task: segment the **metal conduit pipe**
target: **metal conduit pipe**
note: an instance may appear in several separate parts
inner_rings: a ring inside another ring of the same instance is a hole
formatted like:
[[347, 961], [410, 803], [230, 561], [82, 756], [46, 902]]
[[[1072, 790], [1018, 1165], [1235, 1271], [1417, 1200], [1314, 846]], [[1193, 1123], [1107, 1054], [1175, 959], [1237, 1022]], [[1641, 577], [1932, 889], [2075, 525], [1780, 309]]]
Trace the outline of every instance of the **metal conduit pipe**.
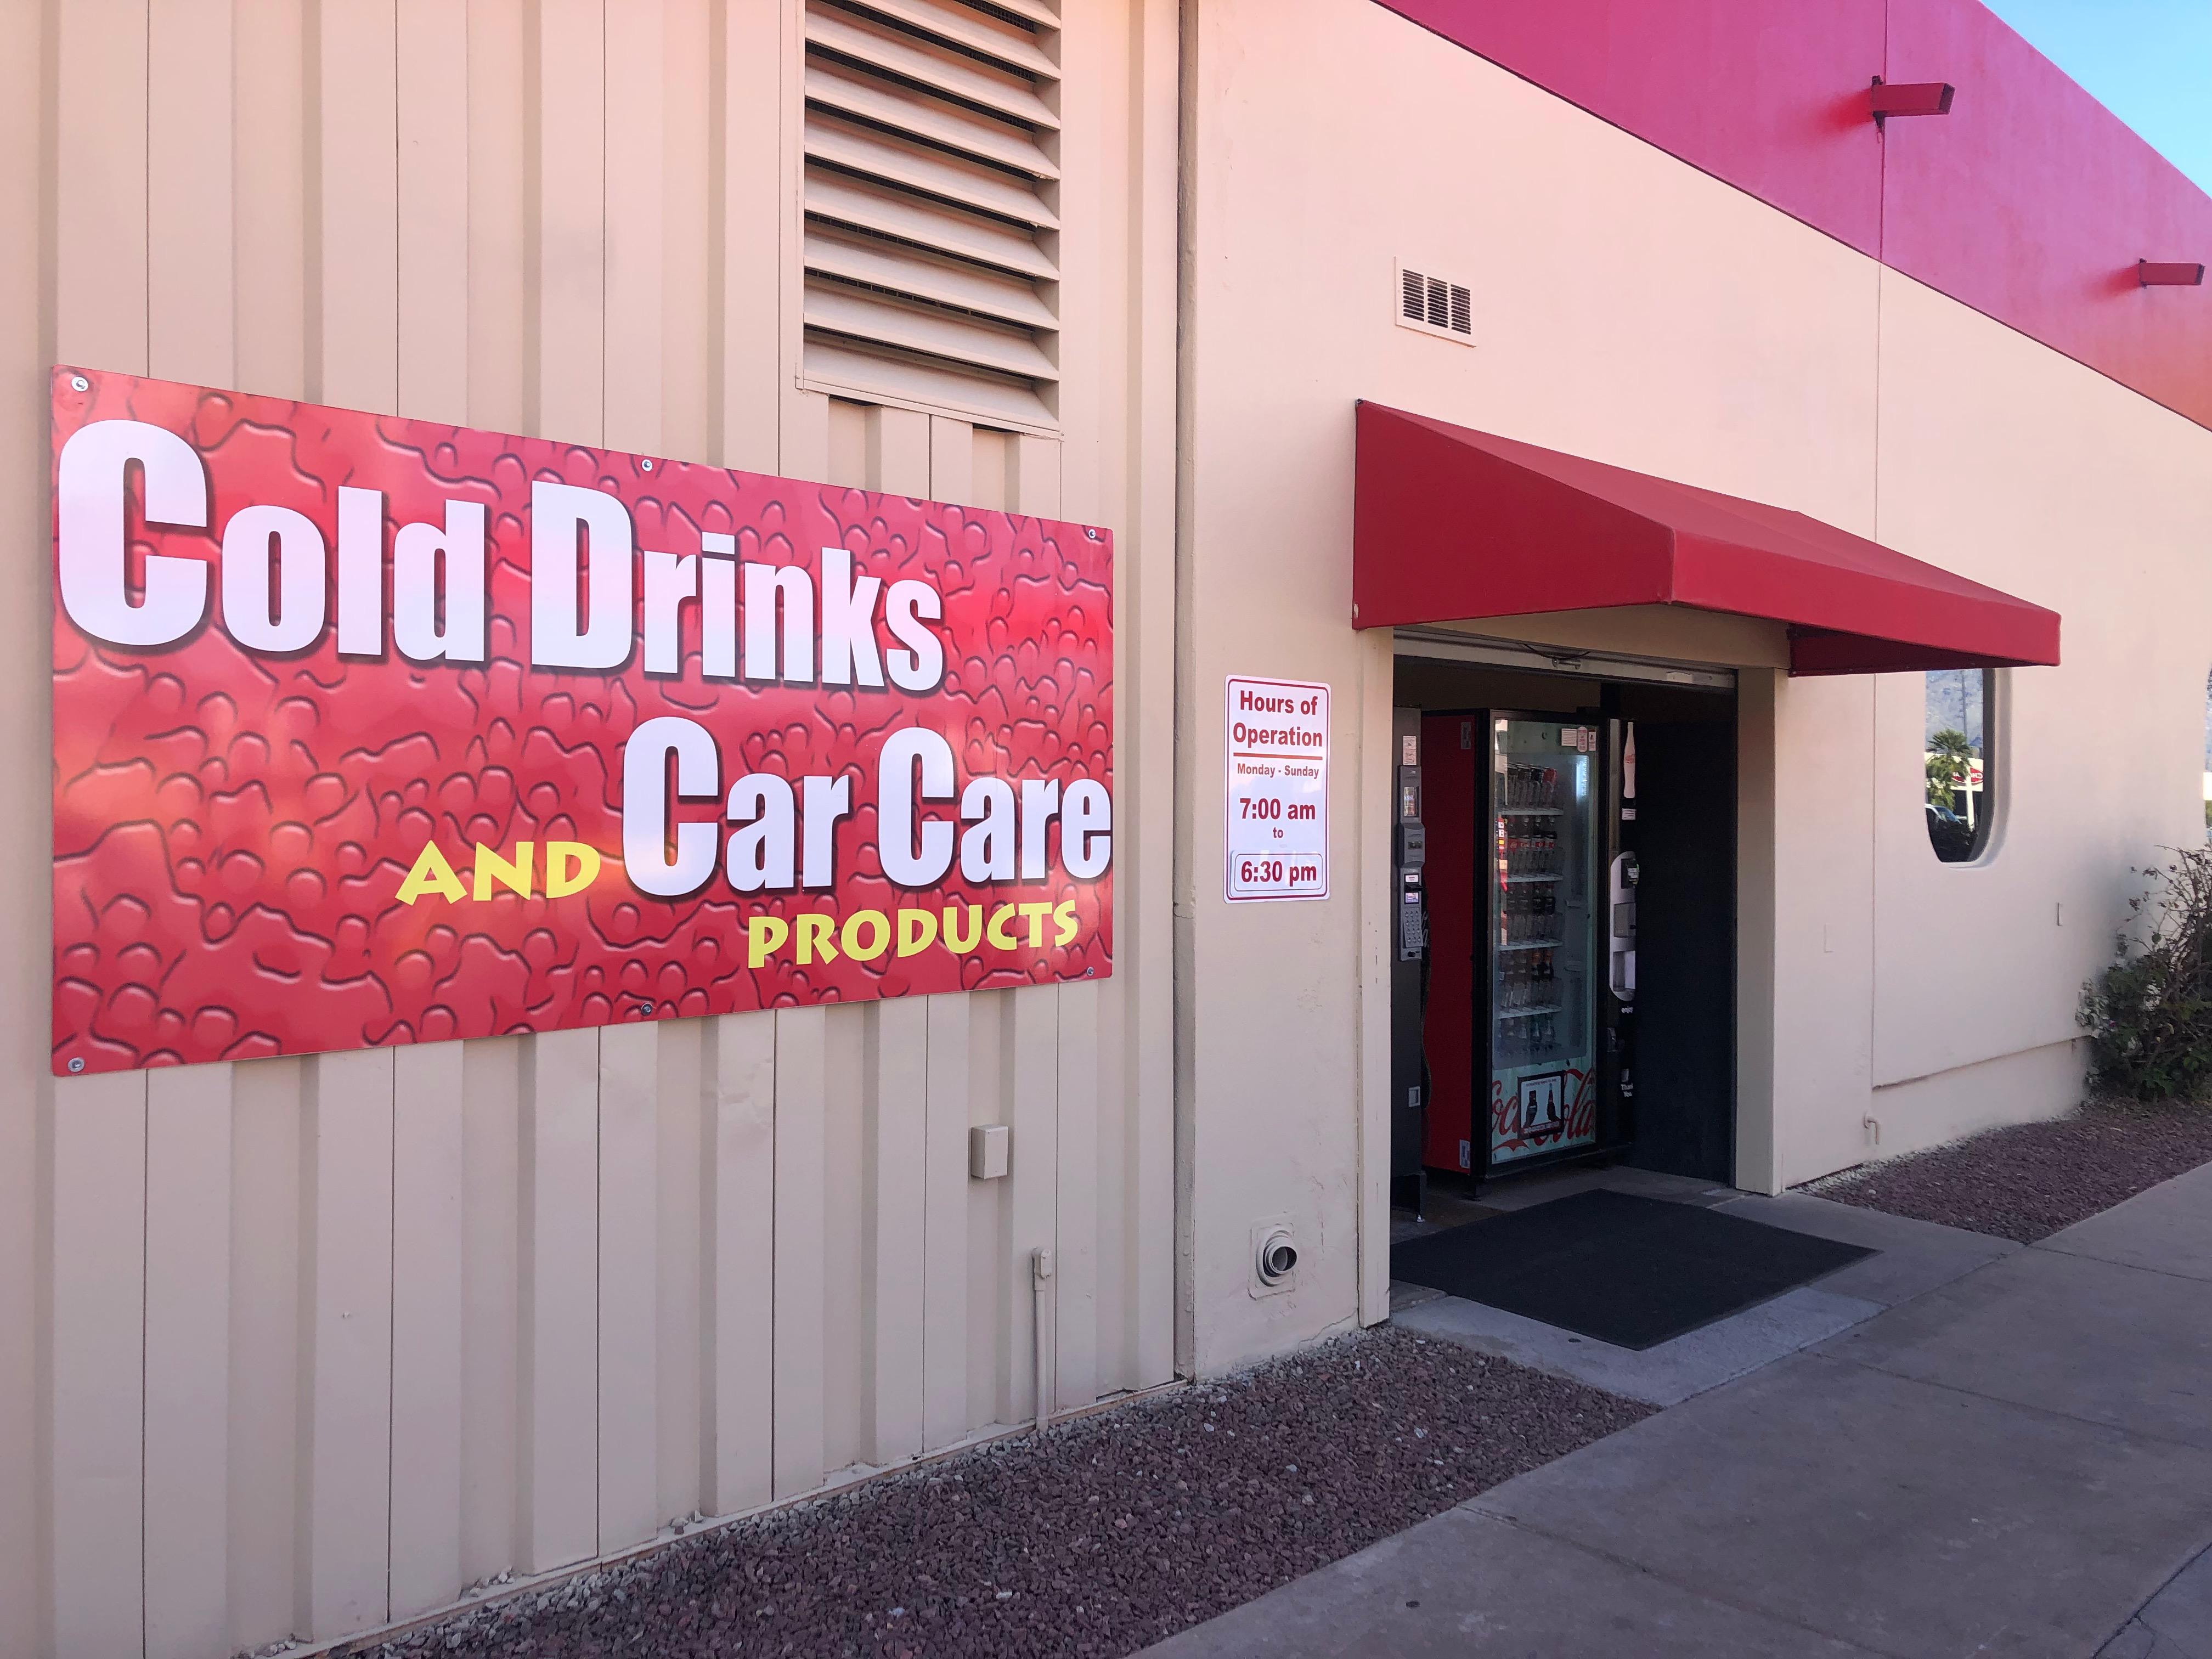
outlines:
[[1049, 1297], [1054, 1273], [1054, 1257], [1051, 1249], [1041, 1247], [1032, 1250], [1031, 1263], [1035, 1316], [1034, 1374], [1036, 1409], [1035, 1431], [1042, 1435], [1049, 1419], [1049, 1392], [1048, 1387], [1048, 1340]]

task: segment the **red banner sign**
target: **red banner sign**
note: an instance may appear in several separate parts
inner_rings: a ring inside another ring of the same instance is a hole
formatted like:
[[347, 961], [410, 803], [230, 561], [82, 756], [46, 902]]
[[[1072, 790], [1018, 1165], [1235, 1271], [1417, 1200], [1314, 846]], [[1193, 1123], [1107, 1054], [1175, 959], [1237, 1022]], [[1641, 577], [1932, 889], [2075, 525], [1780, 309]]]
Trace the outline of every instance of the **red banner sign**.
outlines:
[[58, 1074], [290, 1054], [1106, 975], [1111, 961], [1111, 539], [1096, 528], [93, 371], [57, 368], [52, 390], [55, 524], [53, 1066]]

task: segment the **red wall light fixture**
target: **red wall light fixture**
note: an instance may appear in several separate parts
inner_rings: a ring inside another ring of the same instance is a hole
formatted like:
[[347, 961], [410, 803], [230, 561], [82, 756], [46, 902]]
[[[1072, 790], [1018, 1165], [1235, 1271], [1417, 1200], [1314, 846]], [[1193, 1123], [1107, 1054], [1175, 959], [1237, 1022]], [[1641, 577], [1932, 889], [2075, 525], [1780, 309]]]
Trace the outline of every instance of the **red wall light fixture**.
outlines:
[[1891, 116], [1909, 117], [1948, 114], [1955, 94], [1955, 87], [1948, 82], [1886, 83], [1878, 76], [1874, 79], [1869, 94], [1870, 113], [1878, 124]]
[[2206, 267], [2203, 263], [2171, 262], [2158, 262], [2139, 259], [2136, 270], [2140, 286], [2201, 286], [2203, 283]]

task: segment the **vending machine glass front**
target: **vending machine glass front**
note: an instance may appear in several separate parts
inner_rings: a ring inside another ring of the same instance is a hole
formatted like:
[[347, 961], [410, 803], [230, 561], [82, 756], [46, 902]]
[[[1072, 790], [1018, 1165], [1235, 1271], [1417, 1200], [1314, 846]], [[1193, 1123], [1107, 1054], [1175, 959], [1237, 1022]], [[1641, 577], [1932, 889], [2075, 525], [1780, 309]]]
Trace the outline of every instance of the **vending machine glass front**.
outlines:
[[1492, 1170], [1593, 1144], [1596, 1138], [1595, 997], [1599, 983], [1596, 932], [1598, 730], [1595, 724], [1502, 714], [1492, 718], [1489, 866], [1489, 1164]]

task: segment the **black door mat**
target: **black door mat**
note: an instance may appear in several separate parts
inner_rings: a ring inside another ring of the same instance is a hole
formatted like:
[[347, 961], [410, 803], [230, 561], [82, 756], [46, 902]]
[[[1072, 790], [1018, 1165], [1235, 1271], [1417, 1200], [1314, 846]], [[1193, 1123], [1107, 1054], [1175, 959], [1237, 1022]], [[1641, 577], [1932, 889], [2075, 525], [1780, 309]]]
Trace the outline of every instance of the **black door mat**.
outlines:
[[1587, 1191], [1395, 1244], [1390, 1275], [1629, 1349], [1645, 1349], [1750, 1307], [1874, 1254], [1869, 1250], [1685, 1204], [1601, 1188]]

